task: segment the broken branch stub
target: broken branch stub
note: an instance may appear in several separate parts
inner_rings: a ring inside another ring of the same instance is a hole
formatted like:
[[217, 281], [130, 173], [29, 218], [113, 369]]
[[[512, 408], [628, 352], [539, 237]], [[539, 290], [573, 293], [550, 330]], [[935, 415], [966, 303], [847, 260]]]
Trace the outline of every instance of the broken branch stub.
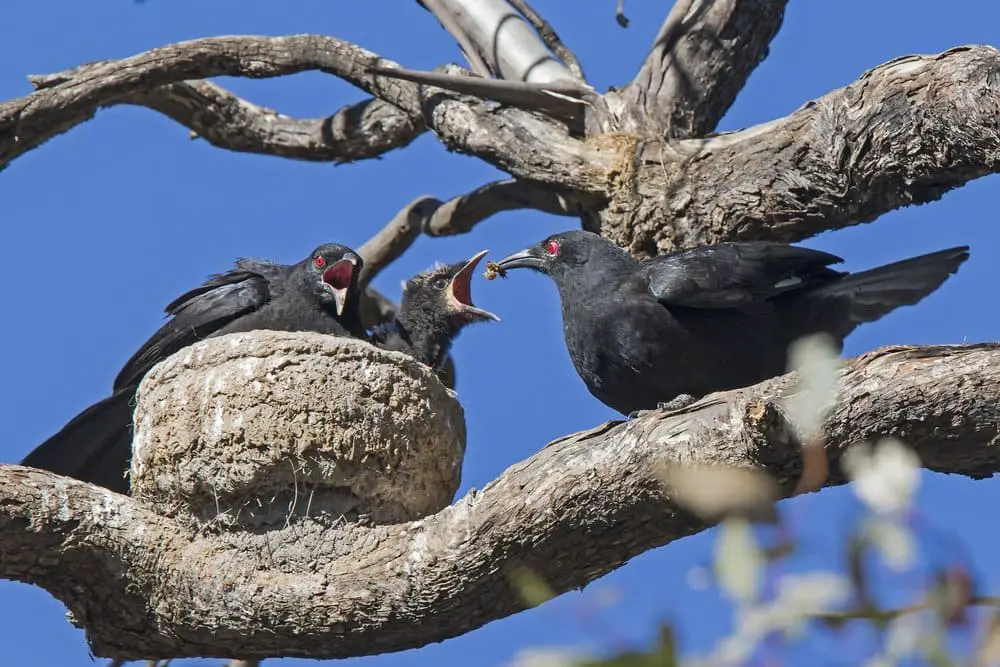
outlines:
[[466, 434], [463, 408], [430, 369], [399, 353], [383, 351], [363, 341], [312, 333], [257, 331], [210, 338], [185, 349], [150, 370], [137, 392], [131, 477], [133, 496], [163, 515], [189, 521], [204, 528], [261, 530], [285, 525], [292, 518], [305, 516], [328, 523], [367, 517], [379, 525], [420, 519], [449, 505], [460, 484]]

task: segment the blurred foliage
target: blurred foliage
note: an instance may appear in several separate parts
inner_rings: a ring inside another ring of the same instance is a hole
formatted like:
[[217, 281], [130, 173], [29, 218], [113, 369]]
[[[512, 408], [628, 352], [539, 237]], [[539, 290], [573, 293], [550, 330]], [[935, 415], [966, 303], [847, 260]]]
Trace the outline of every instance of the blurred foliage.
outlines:
[[[732, 607], [732, 630], [706, 655], [685, 655], [676, 639], [676, 626], [663, 622], [651, 646], [622, 648], [598, 657], [557, 650], [526, 651], [517, 656], [511, 667], [721, 667], [754, 663], [779, 664], [786, 662], [782, 648], [840, 638], [847, 625], [866, 624], [872, 638], [867, 656], [856, 663], [842, 655], [833, 656], [830, 663], [890, 667], [903, 664], [1000, 666], [1000, 610], [973, 610], [977, 607], [1000, 608], [1000, 599], [979, 595], [971, 568], [962, 558], [926, 559], [921, 569], [919, 545], [938, 536], [921, 522], [913, 501], [920, 484], [920, 461], [914, 451], [898, 440], [887, 438], [874, 443], [860, 443], [844, 454], [841, 464], [864, 511], [852, 525], [844, 546], [840, 571], [789, 572], [785, 566], [801, 547], [776, 511], [771, 515], [769, 532], [750, 522], [761, 517], [760, 506], [775, 504], [775, 486], [758, 470], [671, 466], [659, 472], [665, 489], [672, 499], [707, 520], [720, 522], [716, 530], [710, 577]], [[822, 484], [829, 472], [823, 440], [823, 420], [836, 397], [839, 361], [836, 349], [820, 336], [801, 340], [790, 351], [792, 370], [798, 371], [800, 386], [787, 399], [786, 414], [803, 444], [804, 475], [821, 475], [812, 481]], [[892, 575], [907, 576], [908, 586], [892, 592], [911, 601], [902, 607], [882, 603], [874, 585], [880, 567]], [[552, 594], [537, 576], [517, 574], [525, 599], [537, 604]], [[955, 651], [954, 632], [973, 638], [965, 652]], [[823, 463], [814, 462], [818, 452]]]

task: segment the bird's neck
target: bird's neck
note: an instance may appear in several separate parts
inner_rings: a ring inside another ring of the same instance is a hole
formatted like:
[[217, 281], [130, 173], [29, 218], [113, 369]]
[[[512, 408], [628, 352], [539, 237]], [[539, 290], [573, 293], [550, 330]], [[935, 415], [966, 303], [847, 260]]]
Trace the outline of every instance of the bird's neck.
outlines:
[[402, 308], [396, 318], [396, 328], [400, 335], [409, 343], [414, 356], [419, 362], [436, 369], [442, 364], [450, 349], [452, 341], [458, 332], [452, 330], [448, 323], [434, 313], [422, 309], [414, 310]]

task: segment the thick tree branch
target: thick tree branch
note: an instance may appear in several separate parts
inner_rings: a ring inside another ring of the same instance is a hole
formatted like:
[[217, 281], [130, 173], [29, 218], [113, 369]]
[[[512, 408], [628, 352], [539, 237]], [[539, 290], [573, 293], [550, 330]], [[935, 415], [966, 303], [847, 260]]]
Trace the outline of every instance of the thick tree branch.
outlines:
[[672, 142], [637, 141], [634, 149], [637, 159], [632, 188], [621, 186], [621, 199], [610, 208], [630, 208], [634, 213], [623, 226], [609, 217], [603, 229], [611, 238], [641, 254], [732, 239], [796, 241], [824, 231], [871, 221], [898, 207], [936, 200], [949, 191], [979, 177], [1000, 171], [1000, 130], [997, 125], [997, 110], [1000, 106], [1000, 52], [989, 46], [966, 46], [935, 55], [902, 57], [868, 71], [856, 82], [816, 99], [787, 117], [741, 131], [712, 137]]
[[713, 130], [745, 85], [751, 73], [767, 55], [768, 47], [781, 25], [787, 0], [675, 0], [675, 4], [654, 42], [650, 52], [635, 78], [623, 91], [626, 109], [621, 122], [621, 130], [629, 132], [645, 132], [655, 136], [686, 137], [698, 136]]
[[477, 156], [518, 177], [588, 191], [601, 191], [612, 155], [592, 148], [567, 136], [562, 126], [516, 109], [494, 109], [484, 103], [440, 90], [371, 73], [373, 68], [396, 65], [357, 46], [329, 37], [310, 34], [282, 37], [245, 36], [208, 38], [165, 46], [128, 58], [91, 64], [57, 76], [66, 80], [24, 97], [0, 103], [0, 167], [51, 138], [90, 118], [99, 107], [129, 102], [135, 96], [166, 85], [194, 79], [225, 75], [263, 78], [316, 70], [339, 76], [406, 113], [414, 122], [432, 129], [447, 148]]
[[[582, 80], [582, 76], [577, 75], [550, 53], [540, 38], [507, 0], [436, 0], [425, 2], [417, 0], [436, 16], [445, 28], [458, 42], [480, 76], [493, 75], [503, 80], [539, 83], [550, 83], [561, 80]], [[486, 74], [479, 69], [483, 67], [487, 68]]]
[[[649, 549], [704, 529], [706, 525], [675, 506], [661, 482], [664, 466], [711, 464], [765, 468], [788, 494], [801, 471], [800, 448], [792, 436], [802, 425], [788, 423], [782, 407], [797, 385], [792, 374], [750, 388], [711, 395], [677, 414], [652, 413], [625, 423], [612, 423], [558, 440], [434, 516], [404, 525], [325, 528], [305, 521], [262, 534], [195, 535], [128, 498], [44, 472], [16, 466], [0, 466], [0, 576], [43, 586], [67, 604], [76, 620], [85, 626], [96, 655], [125, 658], [241, 655], [246, 659], [276, 656], [330, 658], [373, 654], [416, 647], [464, 633], [525, 608], [507, 576], [515, 568], [529, 567], [559, 593], [581, 587]], [[914, 446], [927, 468], [979, 478], [1000, 471], [1000, 344], [884, 348], [845, 362], [837, 400], [826, 421], [827, 450], [835, 471], [828, 484], [843, 483], [836, 464], [842, 451], [858, 442], [892, 435]]]
[[562, 61], [575, 77], [581, 80], [587, 80], [576, 54], [563, 43], [550, 23], [543, 18], [526, 0], [509, 0], [509, 4], [516, 9], [535, 30], [545, 45]]

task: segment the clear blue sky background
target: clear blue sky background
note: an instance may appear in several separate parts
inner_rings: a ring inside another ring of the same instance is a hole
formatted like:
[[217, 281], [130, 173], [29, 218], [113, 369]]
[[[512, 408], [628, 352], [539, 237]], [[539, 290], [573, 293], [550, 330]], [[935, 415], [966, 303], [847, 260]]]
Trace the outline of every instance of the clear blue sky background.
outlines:
[[[476, 159], [446, 153], [430, 134], [383, 160], [339, 167], [227, 152], [188, 139], [188, 130], [146, 109], [116, 107], [21, 158], [0, 175], [0, 246], [5, 282], [0, 362], [6, 380], [0, 387], [0, 461], [15, 462], [85, 406], [104, 396], [119, 367], [160, 323], [164, 304], [241, 255], [294, 262], [322, 241], [336, 240], [358, 247], [402, 206], [421, 193], [447, 199], [500, 175]], [[428, 69], [461, 55], [433, 18], [412, 2], [261, 2], [257, 0], [168, 0], [97, 2], [37, 0], [8, 3], [0, 27], [0, 99], [28, 94], [27, 74], [52, 72], [93, 60], [128, 56], [166, 43], [221, 34], [325, 33], [355, 42], [412, 68]], [[457, 343], [458, 387], [469, 421], [463, 492], [482, 485], [553, 438], [616, 416], [586, 393], [564, 351], [555, 289], [541, 276], [518, 274], [505, 283], [475, 282], [476, 302], [502, 316], [503, 322], [468, 329]], [[903, 54], [937, 52], [959, 44], [996, 42], [1000, 5], [992, 0], [961, 0], [943, 12], [941, 2], [909, 0], [792, 1], [771, 52], [723, 122], [722, 129], [740, 128], [787, 114], [806, 101], [853, 80], [868, 68]], [[688, 573], [711, 556], [711, 532], [647, 553], [583, 591], [450, 641], [406, 653], [347, 661], [352, 665], [418, 667], [444, 664], [501, 665], [525, 646], [561, 644], [608, 647], [622, 641], [647, 641], [658, 618], [677, 618], [686, 650], [704, 650], [730, 625], [727, 610], [714, 590], [692, 590]], [[995, 219], [997, 179], [985, 178], [932, 204], [887, 215], [875, 223], [810, 239], [808, 245], [843, 255], [848, 269], [860, 269], [948, 246], [969, 243], [973, 258], [944, 287], [926, 301], [859, 330], [848, 342], [849, 355], [892, 343], [955, 343], [997, 338], [998, 229]], [[582, 60], [592, 83], [600, 90], [627, 82], [640, 62], [670, 3], [626, 2], [631, 28], [615, 25], [613, 0], [537, 1], [538, 6]], [[42, 590], [0, 581], [0, 662], [18, 666], [91, 664], [82, 632], [67, 624], [64, 607]], [[955, 544], [964, 544], [988, 591], [1000, 593], [1000, 538], [983, 514], [1000, 504], [998, 484], [925, 474], [920, 502], [925, 518]], [[572, 220], [519, 211], [496, 216], [465, 237], [422, 239], [375, 284], [396, 299], [400, 281], [438, 260], [455, 261], [483, 248], [505, 254], [575, 224]], [[306, 117], [323, 116], [363, 95], [329, 76], [310, 74], [269, 81], [222, 81], [239, 94], [286, 113]], [[835, 565], [846, 526], [859, 512], [847, 489], [834, 489], [785, 504], [788, 518], [805, 537], [808, 551], [800, 566]], [[587, 622], [585, 612], [612, 588], [622, 603]], [[853, 645], [840, 642], [839, 657]]]

